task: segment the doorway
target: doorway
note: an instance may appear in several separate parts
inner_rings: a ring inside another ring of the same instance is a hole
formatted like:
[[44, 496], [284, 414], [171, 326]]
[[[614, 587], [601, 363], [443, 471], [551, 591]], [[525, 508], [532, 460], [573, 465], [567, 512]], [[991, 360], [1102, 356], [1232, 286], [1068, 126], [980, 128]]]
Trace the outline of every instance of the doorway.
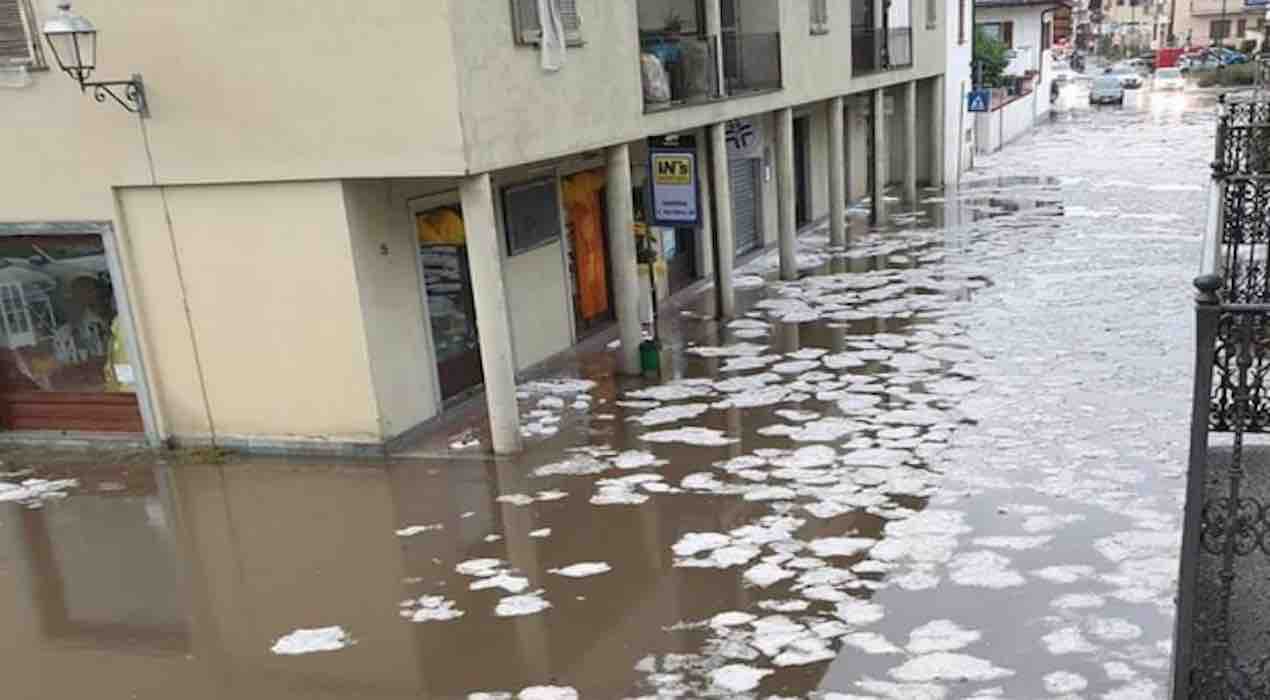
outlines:
[[483, 383], [483, 374], [472, 287], [461, 208], [456, 203], [416, 213], [416, 227], [419, 246], [419, 260], [442, 400], [454, 398]]
[[729, 181], [733, 207], [733, 215], [735, 247], [735, 255], [739, 257], [762, 247], [760, 204], [762, 159], [738, 157], [729, 155]]
[[796, 225], [800, 228], [810, 223], [810, 218], [809, 163], [810, 117], [803, 116], [793, 119], [794, 151], [795, 203]]
[[567, 247], [568, 265], [571, 282], [575, 326], [578, 339], [592, 335], [615, 320], [612, 285], [611, 261], [607, 253], [608, 249], [606, 177], [604, 168], [594, 168], [562, 178], [561, 190], [568, 228]]

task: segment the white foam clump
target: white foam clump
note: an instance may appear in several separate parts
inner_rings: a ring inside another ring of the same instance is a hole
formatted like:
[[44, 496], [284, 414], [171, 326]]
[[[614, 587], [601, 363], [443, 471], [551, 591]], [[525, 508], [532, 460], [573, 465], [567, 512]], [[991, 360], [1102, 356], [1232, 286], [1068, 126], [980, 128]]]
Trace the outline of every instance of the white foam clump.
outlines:
[[532, 538], [545, 538], [551, 535], [553, 529], [549, 528], [541, 528], [529, 532], [528, 536]]
[[612, 567], [608, 564], [604, 562], [583, 562], [560, 568], [549, 569], [549, 573], [572, 578], [580, 578], [592, 576], [611, 571]]
[[668, 464], [667, 460], [660, 459], [651, 453], [646, 451], [634, 450], [627, 450], [613, 457], [612, 460], [613, 465], [619, 469], [628, 470], [654, 467]]
[[571, 687], [557, 686], [532, 686], [524, 689], [519, 692], [517, 696], [517, 700], [578, 700], [579, 694], [577, 690]]
[[1061, 655], [1083, 653], [1092, 653], [1097, 651], [1097, 647], [1088, 641], [1076, 627], [1068, 627], [1050, 633], [1042, 637], [1042, 642], [1050, 653], [1056, 655]]
[[1063, 695], [1072, 694], [1084, 690], [1088, 685], [1086, 678], [1078, 674], [1067, 671], [1055, 671], [1044, 676], [1043, 681], [1046, 691], [1055, 695]]
[[768, 587], [782, 580], [793, 578], [796, 574], [775, 564], [765, 562], [748, 569], [744, 574], [744, 578], [751, 583], [764, 588]]
[[1102, 607], [1105, 603], [1105, 599], [1100, 595], [1089, 593], [1075, 593], [1063, 595], [1051, 601], [1051, 606], [1060, 609], [1081, 609]]
[[443, 596], [432, 596], [424, 595], [415, 601], [411, 601], [412, 605], [417, 603], [417, 608], [403, 612], [403, 616], [409, 616], [412, 622], [418, 622], [450, 621], [462, 617], [466, 612], [455, 608], [455, 602], [447, 599]]
[[502, 617], [524, 616], [537, 613], [552, 607], [551, 603], [542, 598], [543, 591], [540, 590], [530, 594], [511, 596], [500, 599], [495, 610], [496, 615]]
[[687, 348], [685, 352], [705, 357], [750, 357], [760, 355], [767, 347], [766, 345], [747, 343], [738, 343], [722, 347], [712, 346], [696, 346]]
[[816, 556], [825, 557], [833, 556], [850, 557], [867, 550], [878, 542], [870, 538], [850, 537], [829, 537], [811, 541], [808, 546]]
[[914, 658], [888, 672], [891, 676], [901, 681], [911, 682], [950, 681], [973, 681], [977, 682], [990, 681], [1015, 675], [1014, 671], [996, 666], [989, 661], [968, 655], [948, 652], [936, 652]]
[[0, 502], [18, 502], [34, 507], [39, 507], [43, 501], [52, 499], [65, 498], [68, 490], [76, 487], [80, 484], [77, 479], [48, 480], [44, 479], [28, 479], [18, 483], [0, 482]]
[[1028, 550], [1043, 546], [1052, 541], [1053, 536], [990, 536], [976, 538], [972, 541], [974, 545], [982, 547], [1005, 549], [1017, 551]]
[[724, 446], [736, 443], [736, 439], [727, 437], [723, 432], [714, 429], [697, 427], [688, 427], [675, 430], [654, 431], [641, 435], [640, 439], [648, 442], [659, 443], [677, 443], [700, 446]]
[[488, 575], [478, 579], [469, 585], [469, 590], [484, 590], [492, 588], [500, 588], [510, 593], [519, 593], [528, 588], [529, 582], [527, 577], [516, 576], [504, 571], [492, 575]]
[[836, 656], [828, 642], [817, 637], [808, 637], [795, 640], [785, 647], [772, 661], [775, 665], [783, 667], [804, 665], [831, 660]]
[[854, 632], [841, 637], [843, 643], [861, 650], [868, 654], [892, 654], [901, 653], [900, 649], [880, 634], [873, 632]]
[[354, 642], [341, 626], [328, 627], [309, 629], [298, 629], [276, 640], [271, 649], [274, 654], [283, 655], [299, 655], [312, 653], [336, 651], [344, 648]]
[[409, 526], [395, 531], [395, 534], [401, 537], [411, 537], [425, 532], [441, 530], [445, 527], [440, 523], [417, 526]]
[[1035, 576], [1054, 583], [1069, 584], [1094, 575], [1095, 571], [1094, 567], [1083, 565], [1056, 565], [1034, 570], [1030, 572]]
[[710, 678], [713, 685], [723, 690], [734, 693], [742, 693], [755, 689], [763, 678], [774, 673], [772, 670], [755, 668], [751, 666], [740, 664], [730, 664], [714, 670], [710, 673]]
[[483, 577], [494, 576], [499, 568], [502, 564], [502, 560], [491, 558], [480, 558], [465, 561], [460, 563], [455, 566], [455, 571], [462, 575]]
[[986, 550], [959, 554], [949, 563], [950, 578], [959, 585], [983, 587], [996, 589], [1021, 586], [1026, 582], [1023, 576], [1009, 567], [1010, 559], [994, 552]]
[[878, 622], [884, 617], [882, 605], [862, 600], [852, 600], [837, 603], [834, 612], [836, 617], [850, 625], [865, 626]]
[[706, 404], [695, 403], [688, 404], [665, 406], [652, 409], [640, 415], [629, 418], [626, 420], [648, 427], [668, 424], [695, 418], [705, 413], [710, 407]]
[[1141, 627], [1123, 618], [1094, 618], [1089, 621], [1088, 630], [1093, 637], [1106, 641], [1129, 641], [1142, 637], [1143, 631]]
[[907, 648], [910, 653], [917, 655], [939, 652], [956, 651], [980, 640], [982, 636], [980, 632], [962, 628], [951, 620], [939, 619], [925, 624], [911, 631]]

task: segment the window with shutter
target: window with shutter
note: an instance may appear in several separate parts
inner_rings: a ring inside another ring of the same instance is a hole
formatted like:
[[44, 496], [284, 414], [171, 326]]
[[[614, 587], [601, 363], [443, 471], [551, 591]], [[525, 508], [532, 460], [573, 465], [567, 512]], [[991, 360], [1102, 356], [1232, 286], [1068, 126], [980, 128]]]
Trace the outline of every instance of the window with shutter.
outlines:
[[1005, 45], [1010, 48], [1013, 48], [1013, 21], [1002, 23], [1002, 40]]
[[[522, 44], [540, 44], [542, 33], [538, 10], [538, 0], [512, 0], [513, 22], [516, 42]], [[577, 7], [577, 0], [547, 0], [557, 4], [561, 15], [567, 43], [572, 46], [582, 45], [581, 17]]]
[[824, 34], [829, 32], [829, 23], [828, 0], [810, 0], [810, 28], [812, 34]]
[[929, 29], [935, 29], [938, 25], [938, 5], [937, 0], [927, 0], [926, 7], [926, 27]]
[[34, 15], [29, 0], [0, 0], [0, 66], [19, 64], [38, 67], [43, 66], [41, 49], [38, 44], [38, 36], [34, 28]]

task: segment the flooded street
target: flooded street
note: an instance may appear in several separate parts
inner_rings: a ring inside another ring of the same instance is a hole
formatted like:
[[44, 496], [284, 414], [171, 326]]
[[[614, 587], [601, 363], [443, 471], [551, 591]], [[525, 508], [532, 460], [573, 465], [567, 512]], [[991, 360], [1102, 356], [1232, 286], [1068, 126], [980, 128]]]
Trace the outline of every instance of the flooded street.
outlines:
[[662, 327], [671, 365], [663, 382], [614, 379], [608, 354], [582, 352], [520, 388], [523, 428], [530, 448], [518, 459], [487, 459], [471, 407], [400, 459], [345, 463], [241, 458], [224, 465], [36, 465], [33, 472], [0, 474], [0, 489], [0, 697], [9, 698], [618, 698], [622, 697], [1031, 698], [1163, 698], [1167, 690], [1193, 348], [1190, 280], [1197, 266], [1213, 127], [1213, 97], [1139, 91], [1121, 108], [1088, 109], [1082, 96], [1066, 96], [1052, 121], [980, 163], [958, 193], [926, 192], [920, 209], [893, 212], [893, 226], [873, 231], [857, 216], [847, 251], [827, 250], [824, 234], [801, 240], [802, 281], [772, 282], [775, 252], [738, 271], [740, 317], [725, 325], [709, 320], [710, 292], [670, 312]]

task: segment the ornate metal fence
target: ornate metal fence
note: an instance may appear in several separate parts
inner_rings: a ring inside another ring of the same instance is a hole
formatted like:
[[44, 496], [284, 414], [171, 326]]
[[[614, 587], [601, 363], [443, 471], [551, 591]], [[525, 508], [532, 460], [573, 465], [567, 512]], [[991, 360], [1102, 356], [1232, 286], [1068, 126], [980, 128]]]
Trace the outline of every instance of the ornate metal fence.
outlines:
[[[1174, 654], [1173, 699], [1270, 699], [1270, 444], [1253, 444], [1249, 436], [1270, 430], [1270, 282], [1270, 95], [1258, 90], [1221, 99], [1201, 275], [1195, 280], [1197, 327], [1193, 409]], [[1229, 434], [1229, 439], [1211, 440], [1218, 433]]]

